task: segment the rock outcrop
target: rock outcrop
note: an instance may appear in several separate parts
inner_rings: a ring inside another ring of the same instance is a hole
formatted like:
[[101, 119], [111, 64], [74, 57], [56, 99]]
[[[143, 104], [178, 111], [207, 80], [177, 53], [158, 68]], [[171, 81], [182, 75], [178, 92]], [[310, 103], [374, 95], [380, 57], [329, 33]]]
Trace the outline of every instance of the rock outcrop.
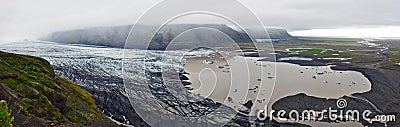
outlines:
[[74, 83], [62, 77], [56, 76], [53, 69], [47, 61], [43, 59], [35, 57], [0, 52], [0, 100], [6, 100], [1, 102], [1, 110], [10, 111], [10, 116], [5, 116], [10, 120], [14, 126], [118, 126], [103, 115], [97, 106], [92, 95], [84, 90]]

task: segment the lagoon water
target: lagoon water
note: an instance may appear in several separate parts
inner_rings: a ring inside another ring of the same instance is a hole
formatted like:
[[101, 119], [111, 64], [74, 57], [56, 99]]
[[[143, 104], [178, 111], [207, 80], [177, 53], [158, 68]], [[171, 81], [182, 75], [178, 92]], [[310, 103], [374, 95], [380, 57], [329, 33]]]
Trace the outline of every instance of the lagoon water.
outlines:
[[[371, 90], [371, 83], [362, 73], [354, 71], [340, 71], [332, 70], [330, 66], [302, 66], [294, 64], [281, 62], [272, 62], [258, 61], [260, 58], [236, 56], [222, 57], [211, 55], [206, 57], [188, 58], [185, 63], [184, 69], [191, 74], [187, 75], [192, 83], [192, 86], [195, 90], [193, 92], [213, 99], [217, 101], [231, 106], [237, 110], [241, 110], [238, 106], [245, 103], [249, 100], [257, 98], [251, 113], [253, 116], [259, 110], [263, 110], [267, 105], [269, 110], [275, 102], [285, 97], [303, 93], [309, 96], [331, 99], [338, 99], [344, 96], [349, 96], [355, 93], [363, 93]], [[330, 123], [316, 122], [303, 122], [306, 124], [316, 126], [361, 126], [361, 124], [356, 122], [338, 123], [334, 124]], [[204, 78], [201, 72], [204, 68], [211, 72], [210, 74], [216, 78]], [[211, 85], [201, 81], [203, 80], [214, 80]], [[203, 85], [209, 85], [211, 89], [201, 89]], [[214, 61], [214, 63], [204, 63], [203, 61]], [[228, 64], [230, 66], [224, 66]]]
[[[214, 74], [226, 75], [226, 78], [217, 78], [218, 82], [218, 87], [221, 87], [222, 91], [229, 87], [231, 90], [240, 89], [245, 89], [246, 84], [249, 84], [247, 89], [260, 88], [260, 85], [267, 86], [266, 88], [274, 88], [273, 93], [265, 93], [266, 96], [272, 94], [271, 104], [276, 101], [284, 97], [294, 95], [301, 93], [304, 93], [310, 96], [332, 99], [339, 98], [356, 93], [361, 93], [368, 92], [371, 88], [371, 84], [365, 76], [359, 72], [353, 71], [339, 71], [333, 70], [328, 66], [302, 66], [294, 64], [281, 62], [274, 63], [274, 62], [257, 61], [258, 58], [236, 56], [234, 57], [227, 58], [230, 65], [230, 73], [226, 71], [226, 67], [222, 68], [217, 68], [226, 65], [226, 62], [217, 62], [213, 64], [201, 63], [208, 58], [194, 58], [188, 59], [184, 69], [190, 73], [188, 76], [192, 83], [192, 85], [196, 90], [200, 85], [199, 71], [205, 68], [209, 68], [215, 70]], [[248, 75], [246, 67], [236, 67], [238, 63], [246, 62], [250, 74]], [[253, 98], [257, 96], [256, 94], [250, 94], [257, 89], [248, 91], [250, 98]], [[221, 101], [222, 97], [220, 96], [215, 96], [215, 99]], [[199, 91], [195, 91], [202, 95], [207, 95]], [[246, 80], [249, 80], [249, 83], [245, 83]], [[263, 73], [263, 77], [258, 74]], [[242, 73], [233, 73], [236, 71]], [[224, 92], [215, 92], [221, 94]], [[220, 85], [228, 85], [223, 87]], [[243, 103], [243, 100], [238, 102]], [[237, 88], [233, 86], [240, 86]], [[270, 87], [272, 85], [275, 87]], [[219, 89], [214, 90], [219, 91]]]
[[295, 60], [308, 61], [312, 61], [313, 59], [312, 58], [298, 57], [282, 57], [284, 58], [280, 58], [276, 61], [280, 61]]

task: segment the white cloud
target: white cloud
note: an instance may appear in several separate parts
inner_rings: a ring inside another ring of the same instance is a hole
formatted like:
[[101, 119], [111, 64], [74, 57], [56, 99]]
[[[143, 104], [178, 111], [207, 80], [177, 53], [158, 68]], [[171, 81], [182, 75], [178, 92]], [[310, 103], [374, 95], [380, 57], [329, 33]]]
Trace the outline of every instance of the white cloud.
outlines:
[[304, 36], [323, 37], [352, 37], [371, 38], [383, 38], [400, 37], [400, 26], [387, 26], [385, 27], [365, 28], [348, 28], [328, 29], [318, 29], [308, 30], [296, 31], [290, 32], [291, 35], [298, 36]]
[[[15, 38], [27, 38], [43, 36], [54, 31], [76, 29], [100, 26], [108, 26], [129, 24], [134, 23], [141, 14], [161, 0], [64, 0], [0, 0], [0, 40], [7, 40]], [[297, 29], [316, 28], [333, 28], [343, 26], [374, 25], [396, 25], [400, 26], [400, 0], [302, 0], [240, 0], [254, 11], [262, 20], [265, 25], [286, 27], [293, 30]], [[186, 5], [182, 4], [170, 8], [178, 8]], [[222, 9], [225, 5], [220, 5]]]
[[53, 31], [76, 29], [91, 27], [120, 25], [133, 23], [144, 11], [153, 5], [156, 1], [150, 2], [142, 0], [97, 0], [37, 0], [33, 1], [19, 0], [8, 0], [6, 1], [2, 0], [0, 3], [0, 40], [5, 40], [38, 37], [43, 36]]

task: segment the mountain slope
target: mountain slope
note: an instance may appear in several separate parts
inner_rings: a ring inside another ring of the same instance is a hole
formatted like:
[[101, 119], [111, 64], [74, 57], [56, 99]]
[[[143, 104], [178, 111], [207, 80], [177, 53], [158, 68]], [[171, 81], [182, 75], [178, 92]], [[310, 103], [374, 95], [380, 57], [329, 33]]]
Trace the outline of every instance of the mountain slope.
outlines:
[[81, 88], [74, 83], [64, 78], [55, 75], [53, 69], [47, 61], [43, 59], [35, 57], [0, 52], [0, 100], [5, 100], [8, 108], [11, 112], [11, 115], [14, 119], [13, 124], [16, 126], [117, 126], [104, 116], [96, 105], [92, 95]]
[[[42, 40], [64, 43], [81, 44], [85, 44], [105, 46], [121, 48], [125, 47], [125, 42], [130, 30], [132, 26], [128, 24], [127, 26], [107, 27], [102, 27], [85, 29], [68, 31], [55, 32]], [[163, 28], [157, 33], [155, 35], [152, 41], [152, 45], [150, 45], [150, 49], [164, 49], [168, 43], [181, 33], [189, 29], [203, 27], [212, 28], [222, 32], [231, 37], [235, 42], [242, 43], [251, 42], [250, 38], [244, 33], [239, 31], [235, 30], [228, 26], [223, 24], [201, 24], [203, 25], [195, 24], [171, 24], [173, 25], [168, 25]], [[207, 32], [202, 32], [198, 31], [193, 34], [202, 36], [193, 36], [192, 38], [188, 38], [185, 40], [194, 40], [196, 41], [207, 42], [203, 40], [213, 40], [223, 42], [219, 37], [213, 35], [213, 33]], [[286, 30], [282, 29], [271, 28], [267, 28], [270, 35], [272, 39], [290, 39], [291, 37]], [[140, 35], [134, 35], [140, 38], [145, 36], [143, 35], [151, 35], [155, 34], [149, 30], [156, 26], [146, 25], [136, 25], [135, 28], [141, 31]], [[138, 44], [136, 44], [130, 48], [144, 48], [147, 46], [144, 46], [145, 42], [134, 42]], [[264, 37], [261, 32], [255, 37]], [[137, 40], [143, 40], [142, 38]]]

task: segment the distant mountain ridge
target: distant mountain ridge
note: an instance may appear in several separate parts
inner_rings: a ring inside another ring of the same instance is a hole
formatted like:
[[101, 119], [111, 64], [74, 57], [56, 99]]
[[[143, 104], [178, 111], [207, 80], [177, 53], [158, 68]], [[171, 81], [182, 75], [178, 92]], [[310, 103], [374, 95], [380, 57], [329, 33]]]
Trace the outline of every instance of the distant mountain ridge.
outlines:
[[[61, 43], [80, 44], [86, 44], [93, 45], [106, 46], [120, 48], [124, 48], [126, 39], [131, 29], [132, 25], [124, 25], [126, 26], [105, 27], [101, 27], [84, 29], [67, 31], [54, 32], [50, 36], [43, 38], [43, 40], [57, 42]], [[167, 25], [157, 33], [155, 35], [149, 48], [150, 49], [164, 49], [168, 44], [172, 40], [181, 33], [190, 29], [202, 27], [207, 28], [211, 28], [222, 32], [232, 38], [235, 42], [240, 43], [247, 43], [252, 41], [249, 36], [243, 32], [237, 31], [226, 25], [222, 24], [200, 24], [202, 25], [194, 24], [174, 24], [172, 25]], [[204, 31], [195, 31], [194, 34], [197, 35], [184, 39], [187, 40], [194, 40], [202, 42], [213, 41], [227, 41], [213, 35], [216, 33]], [[269, 34], [271, 39], [292, 39], [291, 35], [284, 29], [272, 28], [267, 28]], [[149, 28], [153, 28], [156, 26], [144, 25], [136, 25], [135, 28], [139, 30], [143, 35], [135, 35], [141, 37], [144, 35], [152, 35], [152, 31], [149, 31]], [[145, 42], [138, 42], [138, 45], [131, 48], [144, 48]], [[254, 38], [263, 37], [263, 32], [259, 32], [255, 31], [260, 34], [254, 35], [256, 37]]]

